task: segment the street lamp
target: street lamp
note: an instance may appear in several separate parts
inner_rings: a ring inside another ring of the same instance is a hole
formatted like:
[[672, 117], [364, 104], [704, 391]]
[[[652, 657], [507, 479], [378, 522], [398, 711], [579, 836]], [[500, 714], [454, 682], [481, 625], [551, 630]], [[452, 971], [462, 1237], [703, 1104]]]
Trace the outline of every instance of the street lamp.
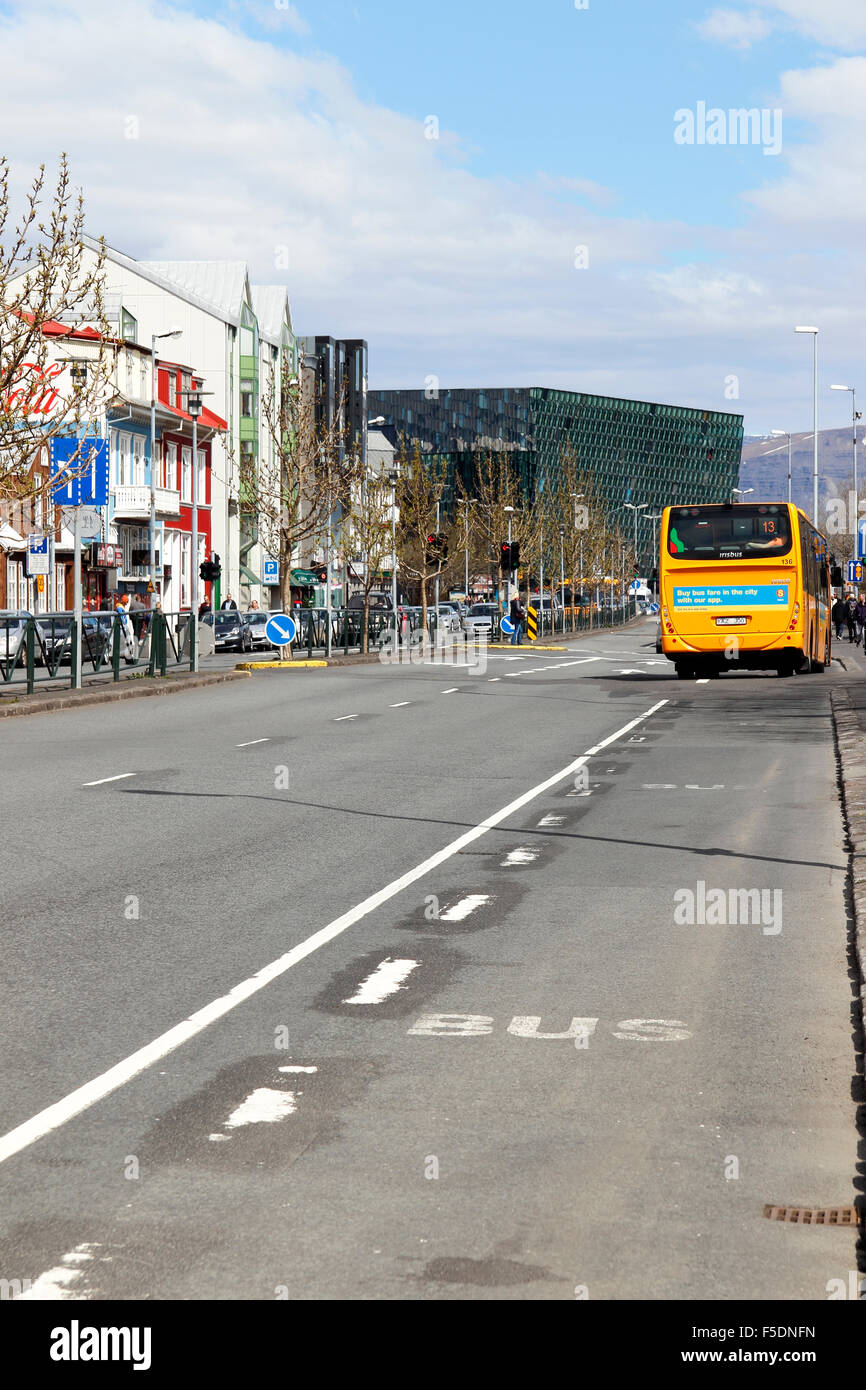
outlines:
[[794, 332], [802, 334], [811, 334], [813, 338], [813, 421], [814, 435], [813, 458], [813, 524], [818, 528], [818, 376], [818, 340], [819, 328], [812, 326], [796, 326]]
[[[659, 528], [654, 526], [653, 529], [654, 551], [654, 561], [655, 581], [653, 585], [653, 594], [658, 593], [659, 571]], [[652, 522], [659, 522], [663, 513], [647, 513], [646, 519]]]
[[754, 488], [742, 489], [736, 487], [732, 489], [732, 500], [735, 500], [736, 496], [743, 496], [748, 495], [754, 492]]
[[564, 559], [564, 538], [565, 532], [564, 527], [560, 526], [560, 598], [562, 614], [563, 633], [565, 629], [565, 582]]
[[634, 552], [635, 564], [637, 567], [637, 528], [638, 512], [648, 507], [649, 503], [639, 504], [632, 504], [628, 502], [624, 504], [625, 508], [632, 510], [634, 514]]
[[457, 505], [465, 508], [464, 515], [464, 547], [465, 569], [464, 583], [465, 593], [465, 600], [468, 604], [469, 594], [469, 507], [473, 505], [477, 499], [459, 499]]
[[387, 478], [392, 490], [391, 505], [392, 537], [392, 585], [392, 611], [395, 633], [395, 645], [400, 643], [402, 635], [398, 630], [397, 623], [397, 563], [396, 540], [396, 513], [397, 509], [396, 490], [400, 475], [399, 463], [387, 473]]
[[787, 437], [788, 452], [787, 473], [787, 501], [791, 504], [792, 496], [792, 436], [790, 432], [778, 430], [772, 430], [770, 434], [774, 437]]
[[156, 495], [156, 404], [158, 380], [156, 352], [157, 340], [181, 337], [183, 329], [177, 327], [162, 333], [151, 335], [151, 400], [150, 423], [150, 502], [149, 525], [149, 571], [152, 594], [151, 603], [155, 602], [156, 594], [155, 569]]
[[853, 429], [852, 436], [853, 458], [853, 487], [854, 501], [852, 525], [852, 532], [854, 540], [853, 559], [858, 559], [858, 525], [859, 515], [858, 482], [857, 424], [862, 414], [856, 410], [856, 388], [843, 385], [831, 385], [831, 390], [838, 391], [849, 391], [852, 396], [852, 417]]

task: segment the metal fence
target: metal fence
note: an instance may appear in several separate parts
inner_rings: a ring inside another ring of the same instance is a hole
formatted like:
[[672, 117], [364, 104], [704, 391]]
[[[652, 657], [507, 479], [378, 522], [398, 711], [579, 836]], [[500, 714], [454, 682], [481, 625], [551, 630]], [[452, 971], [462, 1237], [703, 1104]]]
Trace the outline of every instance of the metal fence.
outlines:
[[[82, 675], [111, 674], [113, 682], [119, 682], [124, 672], [166, 676], [171, 668], [193, 668], [194, 623], [191, 627], [188, 613], [165, 614], [158, 610], [125, 615], [115, 612], [84, 613], [80, 638]], [[0, 688], [24, 685], [31, 694], [39, 683], [68, 678], [69, 687], [74, 687], [79, 632], [72, 613], [58, 613], [32, 616], [0, 616]]]

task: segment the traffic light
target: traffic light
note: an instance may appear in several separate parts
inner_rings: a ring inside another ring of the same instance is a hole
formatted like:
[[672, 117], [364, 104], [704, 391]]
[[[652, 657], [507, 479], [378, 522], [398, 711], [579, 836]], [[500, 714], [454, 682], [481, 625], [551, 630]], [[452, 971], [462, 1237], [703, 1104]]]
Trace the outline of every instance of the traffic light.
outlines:
[[199, 573], [202, 580], [208, 582], [213, 582], [220, 577], [221, 572], [220, 556], [214, 552], [213, 559], [202, 562]]
[[429, 533], [426, 539], [425, 562], [427, 566], [435, 565], [440, 566], [447, 558], [448, 553], [447, 534], [441, 533]]
[[318, 565], [313, 567], [313, 571], [316, 576], [318, 583], [323, 584], [327, 582], [327, 566], [323, 565]]
[[513, 541], [511, 542], [503, 542], [501, 547], [500, 570], [504, 573], [509, 573], [519, 566], [520, 550], [519, 542]]

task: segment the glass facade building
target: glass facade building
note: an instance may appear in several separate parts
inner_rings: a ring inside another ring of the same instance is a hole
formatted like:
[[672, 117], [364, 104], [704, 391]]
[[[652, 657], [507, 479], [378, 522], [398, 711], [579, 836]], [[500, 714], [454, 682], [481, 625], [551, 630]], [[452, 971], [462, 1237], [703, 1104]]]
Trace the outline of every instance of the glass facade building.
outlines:
[[452, 488], [458, 476], [470, 486], [479, 454], [504, 450], [512, 455], [527, 499], [554, 481], [563, 449], [570, 447], [581, 470], [594, 477], [613, 521], [630, 535], [634, 522], [626, 503], [647, 504], [647, 512], [658, 512], [665, 504], [727, 501], [737, 483], [743, 436], [743, 417], [737, 414], [533, 387], [420, 391], [369, 391], [368, 406], [371, 414], [384, 416], [391, 435], [447, 461]]

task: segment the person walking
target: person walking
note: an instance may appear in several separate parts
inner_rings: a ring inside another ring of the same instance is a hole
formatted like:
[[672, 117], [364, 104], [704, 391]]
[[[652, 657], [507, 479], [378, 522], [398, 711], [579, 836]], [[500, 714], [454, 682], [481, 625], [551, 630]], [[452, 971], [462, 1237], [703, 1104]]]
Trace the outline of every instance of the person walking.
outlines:
[[201, 621], [206, 614], [211, 611], [210, 599], [205, 598], [199, 606], [198, 615], [198, 620]]
[[227, 592], [221, 606], [223, 610], [237, 610], [238, 606], [230, 592]]
[[862, 593], [858, 597], [855, 614], [856, 622], [855, 644], [860, 645], [864, 637], [864, 629], [866, 629], [866, 602]]
[[857, 602], [853, 594], [849, 594], [846, 601], [846, 620], [848, 631], [848, 637], [849, 643], [854, 643], [855, 639], [856, 619]]
[[125, 594], [120, 594], [117, 600], [117, 611], [121, 628], [121, 646], [124, 658], [127, 664], [134, 664], [137, 656], [137, 645], [133, 625], [129, 613], [129, 596]]
[[841, 642], [843, 628], [846, 624], [846, 606], [841, 594], [835, 601], [832, 607], [832, 620], [835, 626], [836, 640]]
[[511, 645], [522, 645], [523, 623], [525, 616], [525, 611], [517, 595], [511, 598], [509, 613], [509, 617], [514, 629], [511, 636]]

